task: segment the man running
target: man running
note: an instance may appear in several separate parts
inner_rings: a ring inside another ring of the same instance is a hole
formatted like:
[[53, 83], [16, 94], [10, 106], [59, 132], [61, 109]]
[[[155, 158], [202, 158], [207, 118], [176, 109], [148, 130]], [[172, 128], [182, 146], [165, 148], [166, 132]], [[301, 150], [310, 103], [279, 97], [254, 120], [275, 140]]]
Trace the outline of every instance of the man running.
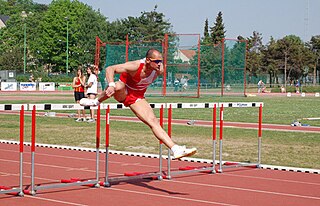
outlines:
[[[148, 87], [157, 77], [163, 73], [162, 55], [157, 49], [149, 49], [146, 55], [146, 58], [140, 60], [125, 62], [127, 63], [110, 66], [106, 68], [106, 78], [109, 83], [107, 89], [100, 94], [99, 98], [94, 100], [85, 98], [80, 100], [80, 104], [84, 106], [96, 106], [112, 96], [119, 102], [130, 108], [140, 120], [150, 127], [156, 138], [163, 142], [173, 153], [175, 159], [181, 159], [179, 158], [190, 156], [196, 153], [196, 148], [187, 149], [185, 146], [180, 146], [174, 143], [172, 140], [160, 125], [158, 120], [149, 104], [144, 97], [146, 91]], [[114, 82], [114, 73], [120, 73], [120, 81]]]

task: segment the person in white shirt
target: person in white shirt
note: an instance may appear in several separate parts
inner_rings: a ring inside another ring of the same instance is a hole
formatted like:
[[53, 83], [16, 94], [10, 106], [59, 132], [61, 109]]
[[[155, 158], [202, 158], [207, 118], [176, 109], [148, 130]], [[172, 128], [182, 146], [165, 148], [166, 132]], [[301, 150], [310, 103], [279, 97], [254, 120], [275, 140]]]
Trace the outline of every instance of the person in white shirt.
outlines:
[[[93, 66], [88, 66], [87, 69], [88, 76], [89, 76], [86, 87], [87, 89], [87, 97], [90, 99], [95, 99], [98, 93], [98, 82], [97, 77], [95, 73], [95, 70]], [[86, 122], [95, 122], [94, 114], [94, 110], [92, 108], [90, 111], [90, 119]]]

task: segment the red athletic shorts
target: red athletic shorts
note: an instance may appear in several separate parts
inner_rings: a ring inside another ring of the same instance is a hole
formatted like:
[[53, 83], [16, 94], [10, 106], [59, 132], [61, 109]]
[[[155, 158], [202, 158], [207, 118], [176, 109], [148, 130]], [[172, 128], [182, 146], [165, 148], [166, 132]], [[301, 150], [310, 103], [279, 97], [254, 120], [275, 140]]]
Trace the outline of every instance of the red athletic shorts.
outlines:
[[127, 87], [126, 88], [127, 95], [125, 99], [122, 103], [127, 107], [131, 105], [132, 104], [133, 104], [138, 101], [145, 98], [144, 95], [146, 90], [133, 90]]

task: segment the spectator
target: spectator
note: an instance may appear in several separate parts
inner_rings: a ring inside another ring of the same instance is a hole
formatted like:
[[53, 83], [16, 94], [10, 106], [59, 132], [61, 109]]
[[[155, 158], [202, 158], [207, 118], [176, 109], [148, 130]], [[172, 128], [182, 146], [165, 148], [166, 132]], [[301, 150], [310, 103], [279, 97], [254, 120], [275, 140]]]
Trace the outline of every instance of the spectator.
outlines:
[[300, 82], [298, 79], [295, 86], [296, 88], [296, 93], [299, 94], [300, 92]]
[[31, 82], [34, 82], [34, 77], [32, 73], [29, 78], [30, 83]]
[[180, 84], [179, 80], [176, 78], [175, 77], [174, 84], [174, 91], [178, 91]]
[[188, 86], [188, 78], [183, 76], [182, 75], [181, 82], [181, 83], [183, 91], [186, 91]]
[[281, 93], [286, 93], [286, 90], [284, 86], [282, 84], [281, 86]]
[[[97, 85], [98, 85], [97, 77], [95, 73], [95, 68], [92, 66], [88, 66], [87, 69], [88, 77], [89, 75], [88, 81], [86, 86], [87, 90], [87, 97], [90, 99], [95, 99], [97, 95], [98, 91]], [[94, 123], [95, 121], [94, 115], [94, 111], [92, 108], [90, 111], [90, 119], [86, 121], [90, 123]]]
[[264, 82], [261, 80], [259, 80], [258, 85], [258, 93], [262, 93], [260, 92], [264, 93], [265, 87]]
[[[82, 98], [84, 98], [84, 93], [86, 78], [83, 74], [82, 68], [80, 66], [77, 70], [77, 73], [73, 80], [72, 86], [74, 89], [74, 95], [76, 103], [79, 103]], [[84, 122], [86, 121], [86, 117], [85, 110], [82, 110], [82, 119], [81, 116], [81, 111], [79, 110], [76, 112], [78, 113], [78, 117], [76, 120], [76, 122]]]

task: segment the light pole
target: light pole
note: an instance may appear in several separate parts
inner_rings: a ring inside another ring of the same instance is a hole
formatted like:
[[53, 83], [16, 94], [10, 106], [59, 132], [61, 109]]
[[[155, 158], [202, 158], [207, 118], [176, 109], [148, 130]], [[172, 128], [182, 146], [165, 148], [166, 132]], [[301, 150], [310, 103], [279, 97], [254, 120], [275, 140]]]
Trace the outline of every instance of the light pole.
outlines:
[[22, 11], [21, 15], [23, 19], [24, 23], [24, 75], [26, 71], [26, 19], [27, 15], [25, 11]]
[[69, 50], [68, 45], [68, 41], [69, 37], [68, 32], [68, 17], [65, 17], [65, 18], [67, 22], [67, 30], [66, 45], [66, 73], [68, 76], [68, 60], [69, 54], [68, 56], [69, 51], [67, 50]]

